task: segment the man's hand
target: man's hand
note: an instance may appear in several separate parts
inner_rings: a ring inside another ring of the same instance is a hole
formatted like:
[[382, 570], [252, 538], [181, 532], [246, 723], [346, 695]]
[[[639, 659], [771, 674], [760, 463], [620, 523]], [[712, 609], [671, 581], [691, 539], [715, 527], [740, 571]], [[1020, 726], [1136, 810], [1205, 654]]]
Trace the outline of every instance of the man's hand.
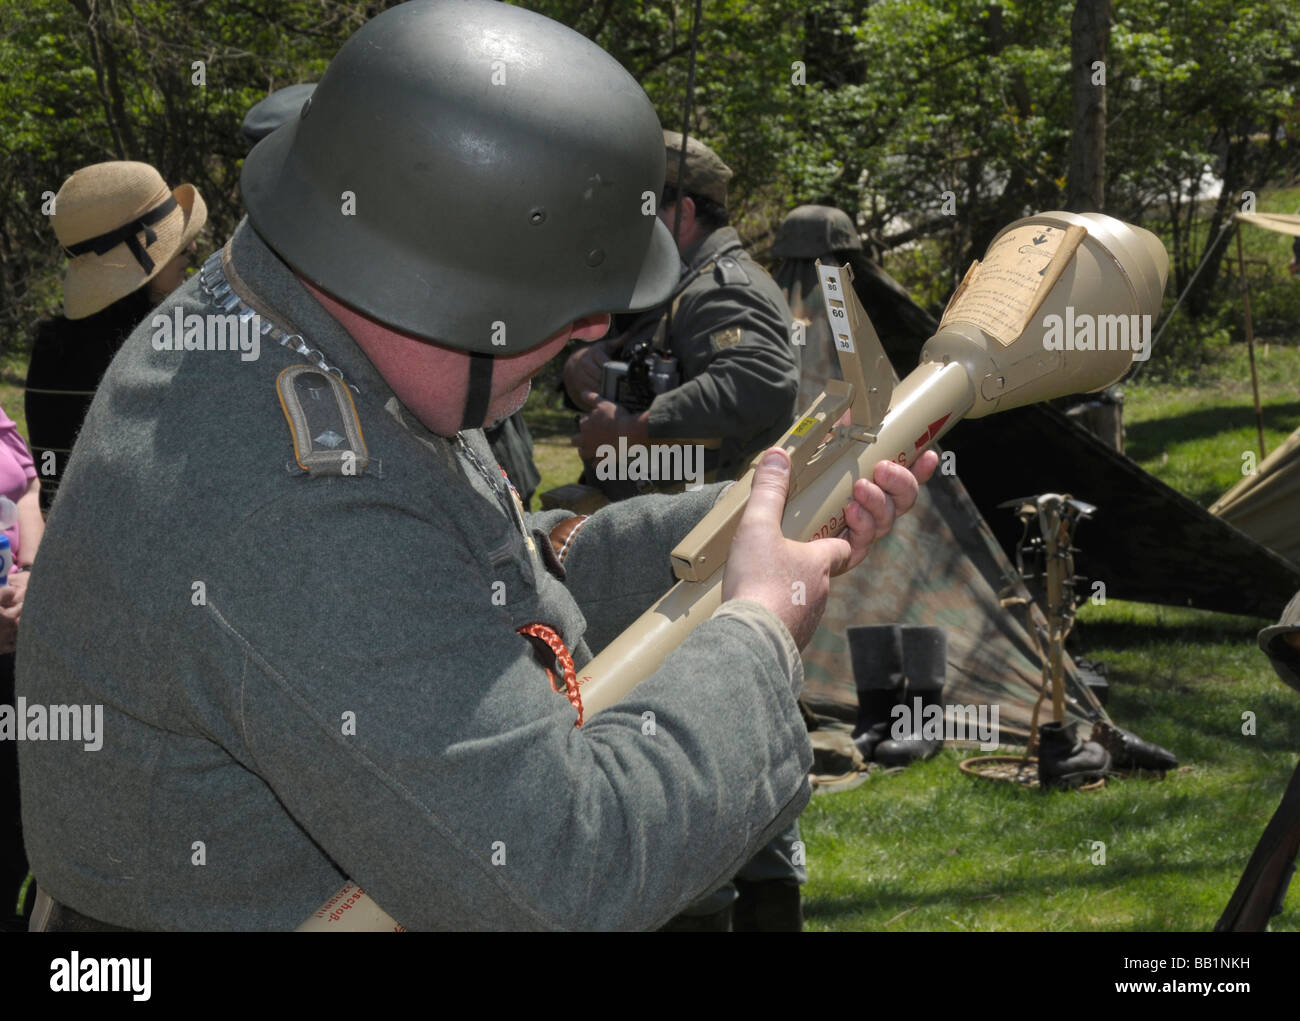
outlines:
[[752, 492], [730, 548], [723, 581], [722, 599], [747, 598], [767, 606], [786, 624], [800, 650], [809, 642], [823, 614], [829, 592], [829, 578], [857, 566], [865, 557], [872, 542], [888, 534], [896, 517], [908, 511], [916, 502], [920, 484], [928, 480], [938, 465], [938, 454], [927, 450], [910, 471], [889, 460], [876, 464], [872, 482], [861, 478], [854, 483], [852, 501], [845, 510], [846, 534], [810, 542], [800, 542], [786, 538], [780, 530], [789, 484], [790, 470], [788, 457], [778, 447], [767, 451], [753, 478]]
[[593, 391], [587, 391], [582, 396], [593, 410], [579, 419], [579, 433], [572, 438], [571, 443], [579, 448], [583, 460], [591, 460], [596, 457], [598, 448], [603, 445], [616, 445], [620, 436], [627, 436], [629, 445], [648, 444], [648, 413], [633, 415], [610, 401], [602, 399]]
[[[599, 395], [602, 379], [602, 366], [611, 359], [604, 344], [599, 342], [577, 349], [567, 360], [563, 370], [563, 383], [570, 398], [581, 410], [590, 411], [600, 399]], [[595, 399], [589, 399], [594, 392]]]
[[9, 575], [8, 584], [0, 587], [0, 654], [11, 653], [15, 650], [21, 613], [24, 601], [28, 576], [26, 572]]

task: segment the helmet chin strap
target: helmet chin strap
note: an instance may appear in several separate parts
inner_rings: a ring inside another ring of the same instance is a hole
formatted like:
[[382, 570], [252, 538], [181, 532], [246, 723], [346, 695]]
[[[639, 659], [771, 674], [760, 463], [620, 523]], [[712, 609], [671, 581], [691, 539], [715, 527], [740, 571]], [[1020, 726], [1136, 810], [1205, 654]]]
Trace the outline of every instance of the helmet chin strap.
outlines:
[[470, 352], [470, 362], [465, 410], [460, 429], [464, 430], [480, 428], [484, 423], [488, 410], [491, 394], [491, 385], [495, 360], [493, 356], [477, 352]]

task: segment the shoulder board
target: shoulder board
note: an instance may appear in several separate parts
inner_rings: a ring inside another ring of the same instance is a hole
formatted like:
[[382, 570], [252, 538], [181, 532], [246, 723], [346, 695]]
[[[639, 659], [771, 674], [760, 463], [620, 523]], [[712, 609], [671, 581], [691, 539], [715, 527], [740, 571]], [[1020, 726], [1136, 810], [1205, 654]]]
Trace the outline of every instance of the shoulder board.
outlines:
[[719, 285], [749, 285], [751, 281], [738, 259], [731, 255], [724, 255], [717, 259], [714, 268], [714, 277]]
[[355, 476], [363, 474], [370, 461], [352, 396], [342, 381], [312, 365], [298, 364], [285, 369], [277, 377], [276, 386], [282, 408], [290, 426], [295, 462], [313, 477], [324, 475]]

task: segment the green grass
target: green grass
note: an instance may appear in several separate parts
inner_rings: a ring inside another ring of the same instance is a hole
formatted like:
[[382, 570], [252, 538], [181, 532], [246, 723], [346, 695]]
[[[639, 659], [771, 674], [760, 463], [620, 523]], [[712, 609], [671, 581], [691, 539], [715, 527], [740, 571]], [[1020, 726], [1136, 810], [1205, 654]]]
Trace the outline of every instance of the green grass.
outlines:
[[[1168, 383], [1155, 383], [1142, 379], [1127, 388], [1125, 412], [1127, 454], [1148, 472], [1206, 507], [1242, 478], [1244, 469], [1260, 458], [1247, 352], [1244, 344], [1234, 344], [1203, 368], [1199, 377]], [[1266, 452], [1274, 451], [1300, 424], [1300, 344], [1273, 344], [1267, 356], [1256, 351]]]
[[[1223, 910], [1261, 832], [1283, 794], [1300, 749], [1300, 696], [1280, 683], [1255, 644], [1255, 633], [1270, 620], [1113, 601], [1081, 609], [1076, 634], [1089, 656], [1107, 663], [1111, 688], [1110, 714], [1119, 723], [1178, 753], [1183, 768], [1163, 779], [1121, 780], [1096, 793], [1047, 794], [969, 778], [956, 770], [962, 754], [952, 750], [894, 776], [878, 774], [857, 790], [815, 798], [801, 820], [809, 866], [806, 913], [810, 930], [1209, 930]], [[1130, 453], [1144, 468], [1206, 505], [1241, 477], [1241, 451], [1256, 449], [1246, 352], [1237, 344], [1176, 381], [1144, 380], [1129, 389], [1125, 412]], [[1268, 445], [1272, 450], [1300, 421], [1294, 380], [1300, 378], [1300, 347], [1274, 345], [1259, 365]], [[1293, 891], [1272, 930], [1300, 930], [1300, 894]], [[1254, 713], [1255, 735], [1242, 734], [1243, 713]], [[1092, 863], [1096, 841], [1105, 843], [1105, 864]]]
[[[1090, 657], [1107, 663], [1111, 688], [1109, 711], [1114, 721], [1176, 752], [1183, 767], [1164, 779], [1113, 780], [1097, 793], [1045, 793], [974, 779], [958, 772], [958, 759], [980, 752], [946, 750], [937, 758], [893, 775], [878, 774], [854, 791], [815, 797], [801, 820], [810, 877], [805, 889], [807, 926], [812, 930], [1032, 930], [1209, 931], [1222, 912], [1296, 765], [1300, 742], [1300, 695], [1280, 683], [1254, 641], [1257, 630], [1273, 621], [1115, 601], [1081, 609], [1076, 635]], [[1245, 451], [1259, 455], [1248, 360], [1239, 318], [1226, 314], [1220, 337], [1191, 360], [1172, 360], [1126, 387], [1127, 451], [1144, 469], [1206, 507], [1242, 477]], [[1300, 280], [1285, 275], [1290, 239], [1255, 229], [1244, 234], [1252, 286], [1274, 284], [1257, 302], [1256, 356], [1267, 450], [1274, 450], [1300, 423], [1300, 316], [1270, 315], [1300, 302]], [[1282, 913], [1269, 924], [1274, 931], [1300, 930], [1300, 892], [1293, 888]], [[1300, 188], [1262, 201], [1261, 209], [1294, 211]], [[1254, 713], [1255, 735], [1243, 734], [1243, 713]], [[1092, 862], [1097, 841], [1105, 843], [1105, 865]]]
[[[1115, 780], [1096, 793], [1045, 793], [967, 777], [956, 770], [959, 758], [978, 753], [949, 751], [896, 775], [878, 774], [854, 791], [815, 797], [801, 822], [809, 864], [806, 913], [810, 930], [1209, 930], [1223, 910], [1256, 841], [1280, 799], [1300, 745], [1300, 698], [1279, 682], [1254, 644], [1255, 631], [1266, 621], [1112, 601], [1080, 615], [1090, 653], [1110, 665], [1111, 714], [1117, 721], [1176, 751], [1184, 767], [1164, 779]], [[1300, 930], [1300, 895], [1270, 925], [1275, 930]], [[1242, 735], [1242, 712], [1255, 713], [1256, 735]], [[1105, 843], [1105, 864], [1094, 864], [1095, 842]]]

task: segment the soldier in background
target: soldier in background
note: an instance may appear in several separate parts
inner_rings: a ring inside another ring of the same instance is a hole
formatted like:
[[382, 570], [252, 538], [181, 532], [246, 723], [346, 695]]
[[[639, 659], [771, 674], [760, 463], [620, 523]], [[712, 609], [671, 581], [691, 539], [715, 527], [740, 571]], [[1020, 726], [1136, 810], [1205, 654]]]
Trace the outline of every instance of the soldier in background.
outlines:
[[850, 217], [838, 208], [819, 205], [802, 205], [791, 211], [779, 226], [770, 255], [783, 261], [776, 269], [774, 280], [786, 296], [794, 321], [805, 335], [801, 350], [801, 376], [797, 408], [806, 409], [824, 391], [826, 382], [843, 378], [830, 329], [822, 310], [823, 298], [815, 263], [819, 259], [826, 265], [846, 265], [852, 253], [862, 251], [862, 241]]
[[[657, 216], [671, 229], [679, 218], [676, 242], [683, 263], [681, 280], [667, 302], [642, 315], [623, 318], [614, 337], [578, 349], [564, 365], [564, 386], [571, 401], [586, 413], [574, 441], [589, 466], [599, 447], [625, 437], [627, 444], [675, 443], [704, 445], [704, 479], [733, 478], [742, 472], [749, 458], [778, 439], [793, 419], [799, 382], [798, 355], [789, 338], [790, 311], [776, 283], [745, 251], [735, 229], [728, 226], [727, 183], [733, 172], [709, 147], [690, 137], [681, 181], [677, 180], [682, 134], [665, 130], [666, 181]], [[617, 403], [601, 393], [604, 366], [613, 359], [628, 364], [627, 379]], [[614, 500], [634, 495], [645, 486], [626, 481], [598, 480], [590, 469], [584, 478]]]

